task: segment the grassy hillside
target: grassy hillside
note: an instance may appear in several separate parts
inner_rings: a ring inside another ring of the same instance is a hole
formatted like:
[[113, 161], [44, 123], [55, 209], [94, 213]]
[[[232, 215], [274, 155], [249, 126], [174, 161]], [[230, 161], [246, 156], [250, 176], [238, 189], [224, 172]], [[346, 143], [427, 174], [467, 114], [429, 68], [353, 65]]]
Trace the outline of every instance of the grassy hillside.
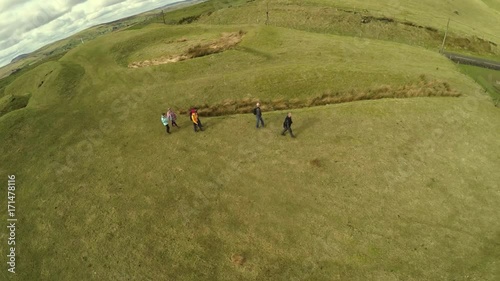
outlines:
[[[77, 62], [86, 72], [81, 84], [76, 84], [75, 93], [90, 93], [109, 102], [126, 93], [143, 93], [148, 95], [148, 107], [163, 102], [182, 108], [195, 104], [214, 103], [233, 98], [290, 99], [317, 96], [327, 91], [347, 91], [353, 89], [365, 89], [385, 85], [402, 85], [418, 81], [423, 74], [430, 79], [447, 81], [461, 93], [467, 94], [477, 87], [442, 56], [419, 48], [385, 42], [310, 33], [280, 28], [256, 26], [236, 26], [214, 27], [202, 25], [170, 27], [158, 24], [152, 26], [147, 30], [120, 32], [75, 49], [59, 61], [67, 65]], [[185, 51], [190, 46], [219, 37], [222, 32], [247, 31], [241, 44], [234, 49], [222, 53], [181, 62], [145, 68], [133, 69], [126, 67], [130, 62], [157, 57], [163, 48], [166, 54]], [[32, 79], [24, 88], [13, 84], [9, 93], [15, 94], [23, 92], [31, 82], [30, 91], [37, 91], [36, 87], [43, 79]], [[80, 107], [86, 105], [85, 99], [94, 107], [94, 99], [87, 94], [80, 95], [72, 93]], [[51, 82], [60, 86], [61, 79]], [[47, 70], [40, 71], [39, 77], [46, 74]], [[41, 88], [53, 86], [45, 83]]]
[[[305, 103], [312, 97], [318, 97], [328, 93], [337, 93], [341, 95], [354, 95], [382, 87], [389, 89], [417, 83], [423, 78], [432, 81], [444, 81], [460, 94], [468, 95], [478, 87], [473, 82], [458, 71], [452, 63], [438, 54], [419, 48], [388, 42], [305, 32], [267, 26], [210, 26], [206, 25], [170, 26], [155, 24], [146, 29], [118, 32], [75, 48], [57, 62], [49, 62], [28, 72], [7, 86], [4, 94], [15, 96], [33, 95], [29, 107], [43, 107], [59, 100], [67, 106], [69, 101], [81, 108], [94, 108], [96, 96], [101, 102], [109, 103], [126, 93], [147, 95], [146, 108], [151, 109], [159, 103], [165, 103], [178, 109], [184, 109], [194, 105], [214, 104], [236, 99], [259, 99], [267, 101], [291, 100]], [[127, 67], [128, 63], [184, 52], [192, 46], [218, 38], [225, 32], [236, 32], [241, 30], [245, 32], [243, 40], [236, 48], [217, 54], [176, 63], [135, 69]]]
[[[400, 19], [404, 19], [440, 29], [444, 29], [446, 24], [446, 19], [450, 18], [467, 25], [458, 25], [452, 29], [462, 32], [462, 34], [475, 34], [477, 35], [486, 34], [490, 35], [491, 40], [496, 39], [491, 37], [498, 36], [494, 24], [500, 15], [500, 1], [496, 0], [488, 0], [470, 1], [466, 0], [448, 1], [439, 1], [425, 0], [421, 1], [401, 0], [364, 1], [360, 0], [341, 0], [336, 2], [336, 5], [347, 7], [356, 7], [378, 12], [388, 16], [393, 15]], [[325, 5], [329, 4], [332, 5], [332, 1], [322, 0], [316, 0], [314, 1], [307, 1]], [[496, 37], [497, 41], [500, 38]]]
[[201, 18], [199, 22], [214, 24], [258, 24], [266, 23], [266, 11], [270, 11], [268, 24], [313, 32], [329, 33], [375, 39], [386, 40], [421, 46], [435, 50], [439, 49], [444, 36], [448, 18], [452, 20], [446, 47], [450, 50], [469, 53], [500, 56], [500, 51], [498, 47], [500, 39], [496, 30], [496, 23], [500, 17], [500, 12], [485, 5], [463, 0], [459, 1], [434, 3], [436, 1], [327, 1], [323, 0], [307, 1], [290, 0], [276, 1], [266, 1], [253, 1], [247, 5], [231, 8], [221, 9], [216, 12]]
[[[15, 151], [1, 151], [7, 159], [17, 159], [6, 172], [15, 172], [19, 180], [19, 214], [25, 228], [19, 230], [24, 259], [19, 263], [19, 279], [96, 279], [104, 280], [145, 278], [175, 280], [318, 280], [401, 279], [416, 280], [451, 279], [495, 280], [500, 273], [494, 263], [498, 260], [498, 172], [498, 123], [489, 121], [499, 117], [499, 111], [485, 103], [468, 103], [460, 99], [434, 99], [397, 100], [362, 102], [294, 112], [296, 139], [278, 136], [284, 112], [264, 115], [269, 127], [256, 133], [253, 129], [253, 116], [205, 119], [207, 131], [195, 136], [185, 118], [181, 119], [182, 130], [166, 137], [154, 113], [145, 116], [132, 110], [124, 121], [110, 116], [99, 120], [82, 113], [40, 112], [35, 116], [24, 112], [23, 116], [9, 115], [2, 122], [2, 131], [13, 126], [11, 138], [2, 137], [2, 143]], [[236, 254], [246, 259], [242, 266], [231, 261]], [[109, 122], [107, 129], [99, 130], [102, 119]], [[17, 149], [27, 149], [36, 155], [21, 154]], [[61, 263], [71, 270], [56, 270]]]
[[[497, 262], [500, 257], [500, 192], [499, 110], [478, 83], [448, 59], [425, 47], [400, 43], [407, 40], [382, 40], [345, 36], [339, 33], [293, 26], [299, 21], [290, 14], [287, 25], [247, 23], [235, 19], [265, 6], [263, 1], [218, 1], [176, 11], [175, 18], [212, 10], [190, 25], [147, 24], [108, 34], [74, 48], [61, 57], [32, 67], [2, 82], [0, 107], [0, 175], [16, 174], [17, 254], [16, 276], [0, 270], [0, 280], [433, 280], [497, 280], [500, 276]], [[296, 139], [279, 135], [286, 111], [265, 111], [266, 127], [257, 131], [252, 113], [202, 118], [206, 131], [195, 134], [187, 116], [179, 115], [179, 128], [166, 135], [159, 116], [170, 106], [179, 112], [193, 105], [223, 105], [234, 101], [303, 102], [332, 93], [344, 97], [385, 89], [401, 88], [423, 93], [437, 90], [424, 86], [435, 80], [461, 96], [371, 100], [292, 110]], [[244, 34], [241, 43], [222, 52], [172, 63], [136, 68], [129, 67], [130, 63], [180, 55], [197, 46], [207, 46], [230, 32]], [[309, 0], [299, 9], [313, 13], [326, 2]], [[399, 3], [415, 15], [427, 6]], [[276, 1], [280, 5], [296, 10], [298, 1]], [[9, 233], [0, 230], [0, 240], [6, 241]], [[7, 253], [7, 243], [1, 243], [0, 252]]]
[[[161, 11], [168, 12], [170, 16], [178, 9], [182, 9], [191, 4], [199, 2], [198, 0], [192, 0], [194, 1], [178, 3], [167, 7], [162, 7], [150, 11], [111, 22], [102, 24], [88, 28], [70, 36], [47, 45], [31, 53], [26, 57], [15, 62], [0, 68], [0, 79], [4, 78], [11, 74], [14, 69], [29, 69], [33, 65], [37, 65], [46, 60], [57, 58], [79, 45], [83, 42], [87, 42], [99, 37], [116, 31], [134, 26], [142, 26], [143, 23], [160, 22], [162, 21], [160, 13]], [[194, 11], [198, 11], [198, 9], [190, 9]], [[217, 0], [211, 2], [219, 2]]]

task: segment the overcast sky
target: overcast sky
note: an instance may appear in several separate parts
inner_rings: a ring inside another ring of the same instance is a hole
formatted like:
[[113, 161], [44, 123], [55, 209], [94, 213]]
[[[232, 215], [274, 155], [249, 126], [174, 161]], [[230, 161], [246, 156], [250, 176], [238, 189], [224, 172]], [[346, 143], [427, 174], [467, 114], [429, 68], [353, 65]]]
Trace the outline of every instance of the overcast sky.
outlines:
[[6, 65], [16, 56], [34, 51], [49, 43], [65, 38], [77, 32], [94, 25], [115, 20], [143, 12], [175, 2], [180, 0], [0, 0], [0, 67]]

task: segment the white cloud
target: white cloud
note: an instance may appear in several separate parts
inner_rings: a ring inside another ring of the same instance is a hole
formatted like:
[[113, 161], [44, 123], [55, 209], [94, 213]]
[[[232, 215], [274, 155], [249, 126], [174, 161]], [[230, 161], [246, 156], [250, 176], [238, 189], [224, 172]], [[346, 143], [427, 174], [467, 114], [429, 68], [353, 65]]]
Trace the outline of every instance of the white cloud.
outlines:
[[22, 1], [14, 0], [2, 0], [0, 3], [0, 11], [4, 11], [9, 9], [12, 8], [17, 5], [22, 4]]
[[99, 3], [99, 7], [105, 7], [114, 5], [125, 1], [119, 0], [99, 0], [95, 2]]
[[0, 0], [0, 67], [7, 64], [15, 57], [21, 54], [32, 52], [52, 42], [62, 39], [91, 26], [115, 20], [153, 9], [164, 5], [181, 1], [182, 0], [49, 0]]

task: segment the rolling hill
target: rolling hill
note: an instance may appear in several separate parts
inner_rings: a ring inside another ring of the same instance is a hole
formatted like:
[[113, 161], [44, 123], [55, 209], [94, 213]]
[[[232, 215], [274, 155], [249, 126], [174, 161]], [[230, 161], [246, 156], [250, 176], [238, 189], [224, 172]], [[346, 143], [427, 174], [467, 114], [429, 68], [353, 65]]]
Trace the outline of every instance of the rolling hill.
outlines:
[[[497, 1], [478, 1], [477, 6], [458, 0], [437, 5], [430, 1], [380, 1], [376, 4], [359, 1], [269, 1], [270, 21], [266, 24], [267, 1], [209, 1], [167, 13], [168, 25], [154, 19], [98, 37], [0, 81], [0, 175], [16, 175], [17, 254], [16, 275], [1, 270], [1, 280], [495, 280], [500, 277], [500, 214], [500, 146], [500, 111], [483, 88], [459, 67], [437, 52], [431, 32], [441, 33], [439, 15], [456, 16], [473, 29], [457, 27], [447, 48], [492, 57], [499, 55], [495, 36], [481, 38], [477, 31], [495, 35], [494, 25], [500, 18]], [[159, 116], [170, 107], [180, 113], [198, 105], [206, 131], [194, 133], [187, 115], [179, 114], [179, 128], [166, 135]], [[255, 129], [255, 118], [247, 108], [257, 101], [263, 102], [265, 128]], [[293, 112], [295, 139], [279, 135], [286, 112]], [[331, 13], [346, 16], [334, 25]], [[9, 232], [0, 230], [0, 240], [7, 241]], [[0, 252], [7, 253], [7, 243], [1, 243]], [[240, 41], [227, 43], [237, 33]], [[399, 22], [382, 22], [382, 16]], [[189, 24], [178, 23], [194, 16]]]

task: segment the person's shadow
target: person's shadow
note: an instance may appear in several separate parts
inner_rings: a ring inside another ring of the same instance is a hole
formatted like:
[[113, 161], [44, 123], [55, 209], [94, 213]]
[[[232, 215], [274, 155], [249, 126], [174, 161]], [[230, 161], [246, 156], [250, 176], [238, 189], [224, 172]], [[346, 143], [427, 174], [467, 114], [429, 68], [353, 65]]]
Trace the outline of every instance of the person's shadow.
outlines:
[[[299, 126], [294, 128], [292, 127], [293, 132], [296, 137], [302, 134], [310, 128], [319, 121], [319, 118], [313, 117], [308, 117], [310, 118], [303, 119], [299, 119], [299, 121], [297, 123], [299, 123]], [[296, 123], [295, 121], [293, 122]]]
[[230, 115], [227, 115], [223, 116], [208, 116], [200, 117], [200, 119], [202, 126], [203, 130], [207, 129], [208, 128], [216, 129], [219, 127], [221, 127], [224, 121], [233, 118], [237, 118], [234, 116]]

